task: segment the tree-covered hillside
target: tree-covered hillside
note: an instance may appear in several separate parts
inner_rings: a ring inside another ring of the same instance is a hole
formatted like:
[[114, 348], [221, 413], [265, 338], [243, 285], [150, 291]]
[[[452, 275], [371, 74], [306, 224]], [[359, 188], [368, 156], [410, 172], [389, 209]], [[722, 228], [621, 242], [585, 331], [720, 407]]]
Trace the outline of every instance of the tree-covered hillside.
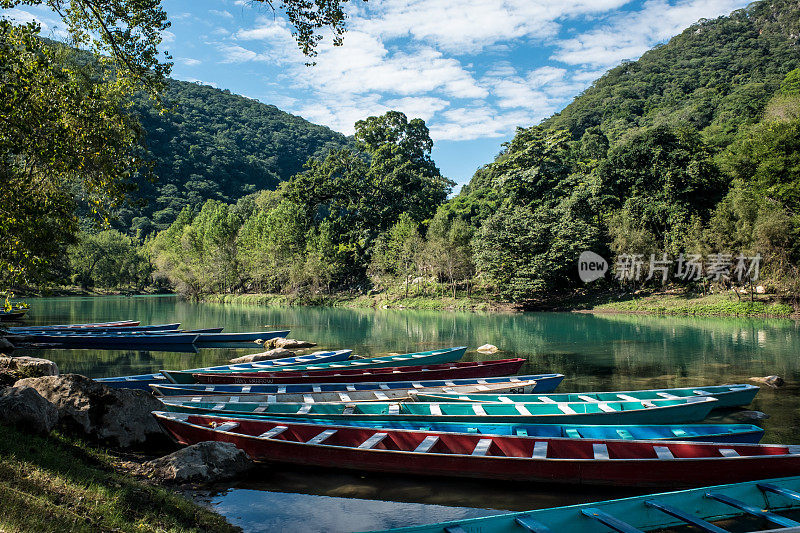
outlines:
[[625, 62], [609, 71], [562, 111], [543, 122], [548, 129], [566, 129], [578, 140], [588, 128], [599, 126], [608, 138], [614, 140], [632, 128], [663, 124], [692, 127], [703, 132], [707, 142], [717, 148], [730, 144], [740, 126], [758, 121], [766, 103], [773, 95], [788, 72], [800, 66], [800, 8], [796, 1], [778, 0], [764, 0], [714, 20], [702, 19], [665, 44], [648, 51], [637, 61]]
[[308, 158], [322, 158], [329, 150], [341, 148], [349, 144], [344, 136], [325, 127], [316, 125], [266, 104], [205, 85], [169, 80], [162, 100], [168, 112], [160, 112], [145, 96], [136, 102], [136, 110], [145, 133], [149, 159], [154, 162], [155, 182], [140, 181], [137, 198], [147, 200], [144, 207], [129, 207], [120, 212], [118, 227], [145, 234], [168, 227], [185, 206], [198, 207], [209, 198], [233, 203], [243, 196], [265, 189], [273, 189], [281, 182], [300, 172]]

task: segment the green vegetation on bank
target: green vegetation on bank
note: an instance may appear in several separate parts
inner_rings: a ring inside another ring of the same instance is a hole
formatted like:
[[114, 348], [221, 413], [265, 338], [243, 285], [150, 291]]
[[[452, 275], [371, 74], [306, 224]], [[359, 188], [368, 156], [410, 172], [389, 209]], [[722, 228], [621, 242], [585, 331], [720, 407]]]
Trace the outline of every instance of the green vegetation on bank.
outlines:
[[218, 515], [190, 501], [170, 490], [145, 483], [124, 473], [118, 466], [119, 460], [105, 452], [58, 433], [53, 433], [47, 438], [30, 435], [5, 426], [0, 426], [0, 499], [2, 506], [0, 517], [0, 530], [9, 532], [116, 531], [134, 532], [149, 531], [187, 532], [192, 531], [240, 531]]
[[655, 294], [593, 305], [590, 310], [596, 312], [618, 312], [669, 315], [712, 316], [765, 317], [789, 317], [796, 313], [793, 306], [786, 303], [778, 302], [771, 298], [758, 298], [751, 302], [747, 296], [738, 298], [729, 294], [702, 295]]

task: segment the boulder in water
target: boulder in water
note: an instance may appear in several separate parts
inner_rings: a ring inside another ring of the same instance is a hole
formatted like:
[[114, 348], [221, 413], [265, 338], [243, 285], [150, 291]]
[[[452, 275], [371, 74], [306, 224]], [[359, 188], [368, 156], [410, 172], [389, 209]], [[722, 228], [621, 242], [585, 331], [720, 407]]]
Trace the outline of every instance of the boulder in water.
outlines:
[[236, 358], [230, 360], [230, 363], [236, 364], [263, 361], [294, 356], [295, 354], [289, 350], [282, 348], [277, 348], [261, 353], [247, 355]]
[[485, 344], [477, 348], [477, 352], [483, 353], [490, 354], [498, 352], [499, 350], [495, 345], [489, 344]]
[[784, 379], [779, 376], [775, 375], [769, 375], [771, 376], [759, 377], [752, 377], [748, 380], [766, 385], [773, 388], [777, 388], [783, 386], [785, 383]]

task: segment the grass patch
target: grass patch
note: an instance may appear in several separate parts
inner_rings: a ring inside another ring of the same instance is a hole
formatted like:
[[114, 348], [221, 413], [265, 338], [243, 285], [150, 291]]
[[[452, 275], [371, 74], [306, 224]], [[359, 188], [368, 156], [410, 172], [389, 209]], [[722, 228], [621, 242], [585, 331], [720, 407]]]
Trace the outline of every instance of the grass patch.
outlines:
[[763, 317], [788, 317], [793, 315], [795, 311], [792, 305], [775, 300], [768, 296], [759, 295], [758, 299], [752, 301], [744, 297], [740, 300], [728, 294], [715, 294], [704, 296], [697, 296], [681, 294], [654, 294], [620, 301], [602, 303], [591, 307], [591, 310], [673, 315], [716, 316]]
[[150, 485], [115, 469], [116, 459], [106, 452], [55, 432], [46, 438], [31, 435], [0, 425], [0, 500], [3, 509], [0, 515], [0, 531], [18, 532], [109, 531], [138, 532], [191, 532], [195, 531], [222, 532], [240, 531], [219, 515], [165, 488]]

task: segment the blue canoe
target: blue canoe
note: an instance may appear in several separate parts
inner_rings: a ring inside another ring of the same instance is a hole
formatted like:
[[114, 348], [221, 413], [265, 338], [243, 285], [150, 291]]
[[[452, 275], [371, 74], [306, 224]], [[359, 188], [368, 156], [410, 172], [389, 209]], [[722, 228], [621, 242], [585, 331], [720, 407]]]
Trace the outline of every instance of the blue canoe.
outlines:
[[193, 345], [199, 335], [195, 333], [148, 334], [144, 332], [140, 334], [112, 333], [87, 334], [59, 333], [40, 333], [24, 334], [26, 342], [53, 344], [63, 347], [78, 348], [98, 347], [103, 348], [119, 347], [128, 348], [143, 348], [147, 349], [170, 345]]
[[42, 326], [24, 326], [8, 328], [9, 331], [17, 334], [56, 333], [79, 334], [116, 333], [141, 332], [170, 331], [178, 330], [180, 323], [173, 323], [169, 324], [163, 324], [143, 326], [110, 326], [106, 327], [98, 326], [82, 326], [78, 325], [72, 326], [68, 325]]
[[716, 408], [745, 406], [751, 403], [758, 392], [760, 387], [748, 384], [734, 384], [729, 385], [689, 387], [668, 389], [655, 389], [605, 392], [565, 393], [547, 395], [531, 394], [455, 394], [449, 393], [419, 394], [419, 401], [427, 401], [450, 402], [458, 401], [479, 402], [521, 403], [532, 402], [591, 402], [657, 400], [707, 396], [717, 398]]
[[[592, 425], [570, 424], [473, 424], [438, 422], [392, 421], [373, 422], [353, 420], [336, 421], [336, 425], [376, 428], [490, 435], [504, 435], [549, 438], [559, 438], [605, 440], [668, 440], [673, 441], [758, 444], [763, 436], [764, 430], [758, 426], [747, 424], [697, 424], [675, 425]], [[304, 419], [302, 423], [312, 423], [326, 426], [331, 425], [331, 419]], [[271, 417], [272, 420], [292, 419], [292, 417]]]
[[[766, 531], [800, 531], [797, 513], [800, 508], [800, 476], [789, 477], [722, 485], [553, 508], [504, 514], [493, 516], [394, 529], [390, 531], [401, 533], [606, 533], [613, 531], [624, 533], [638, 533], [657, 530], [702, 531], [715, 533]], [[711, 523], [722, 520], [727, 522], [717, 525]]]
[[563, 374], [539, 374], [531, 375], [504, 377], [470, 378], [447, 380], [429, 380], [414, 382], [405, 381], [387, 382], [327, 383], [311, 383], [276, 385], [263, 384], [253, 385], [225, 384], [212, 385], [200, 384], [173, 384], [160, 381], [152, 386], [155, 393], [165, 396], [200, 394], [216, 394], [235, 395], [285, 393], [336, 392], [388, 389], [405, 389], [425, 387], [435, 387], [461, 385], [490, 384], [511, 381], [536, 381], [535, 391], [545, 393], [554, 391], [564, 378]]
[[[241, 368], [243, 372], [252, 369], [278, 368], [286, 366], [347, 360], [352, 355], [352, 350], [337, 350], [339, 351], [318, 352], [306, 355], [257, 362], [192, 369], [189, 371], [217, 369]], [[114, 388], [124, 388], [148, 390], [151, 384], [170, 383], [162, 373], [156, 374], [147, 374], [100, 378], [95, 379], [95, 381]]]

